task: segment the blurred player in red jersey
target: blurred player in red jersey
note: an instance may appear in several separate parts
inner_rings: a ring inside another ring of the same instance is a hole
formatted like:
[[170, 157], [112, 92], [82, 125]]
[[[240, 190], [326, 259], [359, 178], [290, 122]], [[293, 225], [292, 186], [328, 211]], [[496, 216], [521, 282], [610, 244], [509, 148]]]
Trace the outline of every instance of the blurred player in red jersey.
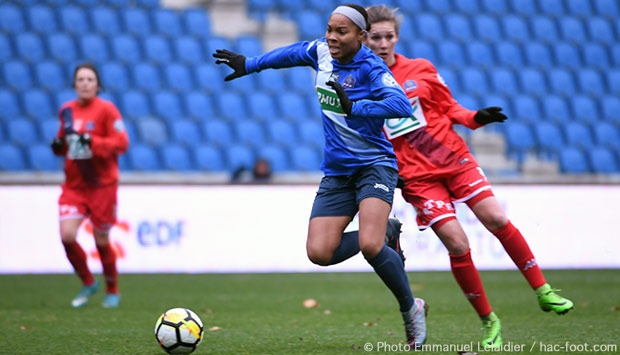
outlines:
[[51, 145], [54, 154], [65, 156], [64, 172], [65, 178], [58, 202], [59, 206], [60, 234], [67, 257], [83, 284], [82, 289], [72, 301], [72, 306], [77, 308], [88, 304], [88, 300], [99, 288], [99, 284], [87, 266], [87, 254], [77, 241], [77, 232], [84, 218], [89, 218], [92, 224], [95, 241], [102, 265], [106, 286], [106, 293], [102, 306], [108, 308], [116, 308], [119, 304], [118, 275], [115, 253], [109, 241], [109, 232], [116, 221], [117, 194], [119, 173], [118, 156], [128, 149], [129, 142], [120, 113], [114, 104], [97, 96], [101, 85], [98, 72], [92, 64], [80, 64], [74, 71], [73, 85], [78, 98], [62, 105], [59, 112], [60, 130]]
[[500, 107], [489, 107], [475, 111], [467, 109], [458, 104], [445, 84], [432, 63], [425, 59], [410, 59], [394, 52], [398, 38], [401, 19], [397, 17], [394, 10], [383, 5], [367, 8], [371, 26], [366, 44], [388, 64], [396, 79], [408, 96], [413, 107], [413, 117], [387, 120], [383, 131], [393, 144], [397, 157], [400, 177], [403, 181], [402, 196], [417, 210], [417, 222], [420, 229], [432, 228], [448, 250], [452, 272], [457, 282], [483, 322], [483, 346], [493, 348], [501, 347], [501, 324], [488, 302], [479, 274], [472, 260], [467, 236], [455, 215], [454, 203], [464, 202], [488, 230], [496, 236], [537, 295], [540, 307], [545, 311], [564, 314], [574, 307], [572, 302], [556, 294], [546, 281], [526, 241], [518, 229], [513, 226], [496, 199], [489, 182], [462, 138], [452, 128], [457, 122], [473, 130], [493, 122], [504, 122], [507, 118]]

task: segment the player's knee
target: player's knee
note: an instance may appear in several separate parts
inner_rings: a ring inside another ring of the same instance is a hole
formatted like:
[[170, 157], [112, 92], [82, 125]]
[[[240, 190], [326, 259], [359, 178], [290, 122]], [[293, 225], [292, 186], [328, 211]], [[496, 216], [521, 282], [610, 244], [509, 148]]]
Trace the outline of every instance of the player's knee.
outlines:
[[307, 249], [307, 255], [310, 261], [315, 264], [321, 266], [326, 266], [330, 265], [332, 257], [332, 253], [329, 253], [324, 250], [319, 249], [308, 246]]

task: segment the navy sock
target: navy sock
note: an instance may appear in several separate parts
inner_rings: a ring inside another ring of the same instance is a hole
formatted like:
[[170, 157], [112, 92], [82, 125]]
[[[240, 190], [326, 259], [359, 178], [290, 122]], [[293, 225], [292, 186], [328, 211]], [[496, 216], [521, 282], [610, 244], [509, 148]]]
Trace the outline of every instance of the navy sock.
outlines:
[[347, 232], [342, 234], [341, 242], [337, 249], [335, 250], [329, 265], [337, 264], [357, 254], [360, 250], [359, 246], [358, 231]]
[[408, 278], [403, 266], [400, 256], [393, 250], [386, 245], [384, 245], [381, 251], [372, 259], [367, 259], [368, 263], [373, 267], [375, 271], [397, 299], [400, 307], [400, 311], [403, 312], [410, 310], [414, 302], [414, 298], [410, 288]]

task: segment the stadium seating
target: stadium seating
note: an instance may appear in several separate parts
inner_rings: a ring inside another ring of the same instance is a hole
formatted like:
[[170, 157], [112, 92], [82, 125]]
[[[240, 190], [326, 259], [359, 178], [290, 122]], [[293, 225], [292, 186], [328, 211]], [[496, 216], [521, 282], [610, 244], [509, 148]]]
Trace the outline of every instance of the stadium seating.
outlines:
[[24, 113], [34, 120], [42, 120], [55, 117], [56, 112], [56, 108], [52, 107], [51, 99], [47, 93], [40, 89], [30, 89], [23, 92], [22, 97], [24, 105]]
[[203, 123], [203, 135], [205, 138], [205, 143], [215, 145], [220, 147], [224, 147], [229, 146], [234, 144], [236, 137], [235, 137], [231, 127], [226, 121], [212, 119]]
[[21, 108], [16, 94], [12, 91], [5, 88], [0, 88], [0, 107], [3, 109], [0, 109], [0, 120], [7, 121], [13, 119], [17, 117], [21, 114]]
[[194, 163], [190, 154], [188, 150], [185, 146], [178, 144], [173, 143], [171, 144], [167, 144], [160, 146], [161, 153], [162, 166], [165, 170], [172, 171], [190, 171], [194, 169]]
[[286, 151], [285, 149], [277, 145], [273, 144], [267, 144], [259, 147], [257, 151], [257, 159], [259, 158], [266, 159], [270, 164], [272, 171], [276, 173], [290, 170], [290, 166]]
[[38, 136], [36, 127], [34, 122], [26, 119], [14, 119], [10, 121], [6, 122], [7, 136], [8, 141], [12, 142], [19, 146], [25, 147], [34, 144], [38, 142]]
[[321, 163], [321, 159], [316, 149], [306, 145], [298, 146], [292, 148], [290, 152], [291, 156], [291, 162], [293, 170], [302, 172], [306, 172], [315, 171], [319, 170]]
[[49, 49], [51, 59], [58, 61], [64, 64], [72, 64], [77, 60], [78, 56], [78, 52], [74, 38], [71, 36], [62, 32], [55, 32], [57, 33], [52, 33], [45, 37], [46, 39], [47, 48]]
[[18, 171], [27, 170], [28, 166], [25, 160], [25, 158], [21, 150], [15, 145], [8, 143], [0, 143], [0, 171]]
[[94, 32], [103, 35], [112, 37], [120, 34], [121, 30], [120, 15], [119, 17], [115, 9], [110, 7], [104, 6], [96, 6], [88, 9], [89, 14], [93, 28]]
[[151, 172], [161, 170], [162, 166], [156, 148], [145, 144], [137, 143], [133, 143], [130, 150], [129, 148], [126, 154], [130, 166], [132, 170], [138, 171]]
[[169, 125], [170, 127], [170, 137], [173, 142], [183, 145], [188, 146], [194, 146], [200, 143], [202, 139], [200, 129], [197, 124], [193, 121], [188, 119], [181, 119], [172, 121]]
[[49, 6], [43, 5], [35, 5], [27, 9], [27, 16], [30, 29], [35, 32], [42, 34], [48, 34], [55, 33], [59, 27], [57, 22], [56, 17], [53, 11]]
[[140, 8], [127, 8], [120, 12], [122, 17], [123, 25], [127, 33], [134, 36], [145, 37], [152, 33], [152, 28], [149, 16], [149, 12], [147, 10]]
[[49, 144], [40, 143], [36, 143], [31, 145], [26, 148], [26, 153], [27, 159], [30, 163], [30, 169], [35, 171], [52, 172], [57, 172], [62, 171], [62, 166], [63, 162], [62, 158], [54, 155], [51, 150]]
[[256, 159], [255, 151], [251, 148], [246, 146], [240, 145], [234, 145], [230, 146], [224, 147], [222, 149], [226, 160], [228, 164], [229, 171], [233, 172], [241, 168], [252, 169]]
[[560, 150], [559, 154], [559, 158], [560, 172], [568, 174], [585, 174], [590, 172], [590, 167], [588, 161], [584, 152], [578, 148], [572, 147], [565, 147]]
[[185, 111], [189, 118], [203, 121], [212, 118], [215, 114], [215, 110], [212, 102], [210, 97], [200, 92], [192, 91], [182, 96], [184, 103], [185, 107]]
[[534, 136], [529, 125], [519, 122], [512, 122], [505, 125], [506, 140], [507, 146], [507, 154], [519, 163], [522, 163], [527, 155], [535, 150], [535, 143]]
[[115, 60], [121, 62], [121, 63], [132, 64], [142, 61], [142, 55], [139, 44], [136, 38], [130, 35], [116, 35], [111, 37], [111, 43], [112, 53]]
[[195, 147], [194, 152], [196, 166], [197, 170], [211, 172], [218, 172], [228, 170], [222, 153], [218, 147], [203, 143]]
[[604, 147], [595, 147], [587, 151], [589, 161], [592, 172], [602, 174], [611, 174], [620, 172], [619, 167], [618, 161], [614, 153], [611, 149]]
[[22, 10], [17, 6], [13, 4], [9, 3], [2, 3], [0, 6], [0, 29], [4, 32], [8, 33], [12, 35], [18, 34], [24, 32], [26, 28], [26, 22]]
[[67, 85], [67, 77], [62, 67], [62, 66], [51, 60], [46, 60], [34, 64], [34, 72], [36, 81], [39, 87], [49, 92], [53, 92], [64, 89]]
[[533, 125], [534, 133], [538, 152], [548, 158], [557, 158], [558, 153], [565, 145], [565, 143], [562, 132], [556, 124], [549, 121], [543, 121]]

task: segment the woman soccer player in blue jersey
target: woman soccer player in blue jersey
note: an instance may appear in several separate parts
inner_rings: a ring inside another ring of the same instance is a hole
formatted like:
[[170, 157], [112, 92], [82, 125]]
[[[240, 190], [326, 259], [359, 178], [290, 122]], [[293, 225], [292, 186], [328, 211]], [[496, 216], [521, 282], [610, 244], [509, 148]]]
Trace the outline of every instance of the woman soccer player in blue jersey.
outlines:
[[[316, 91], [321, 108], [325, 139], [324, 156], [321, 168], [324, 174], [314, 201], [309, 223], [306, 247], [309, 259], [315, 264], [326, 266], [342, 262], [361, 251], [365, 258], [397, 299], [405, 324], [407, 343], [410, 347], [419, 349], [426, 340], [425, 301], [413, 297], [400, 254], [385, 244], [386, 230], [398, 176], [396, 158], [391, 144], [382, 133], [384, 118], [411, 117], [412, 109], [406, 96], [381, 58], [377, 57], [370, 49], [362, 44], [368, 29], [368, 17], [364, 8], [356, 4], [345, 4], [337, 7], [329, 17], [325, 37], [309, 42], [301, 42], [275, 49], [258, 57], [248, 57], [220, 48], [213, 54], [217, 64], [226, 64], [235, 71], [224, 79], [228, 81], [248, 74], [271, 68], [275, 69], [299, 66], [309, 66], [316, 70]], [[359, 231], [344, 233], [345, 229], [359, 211]]]

